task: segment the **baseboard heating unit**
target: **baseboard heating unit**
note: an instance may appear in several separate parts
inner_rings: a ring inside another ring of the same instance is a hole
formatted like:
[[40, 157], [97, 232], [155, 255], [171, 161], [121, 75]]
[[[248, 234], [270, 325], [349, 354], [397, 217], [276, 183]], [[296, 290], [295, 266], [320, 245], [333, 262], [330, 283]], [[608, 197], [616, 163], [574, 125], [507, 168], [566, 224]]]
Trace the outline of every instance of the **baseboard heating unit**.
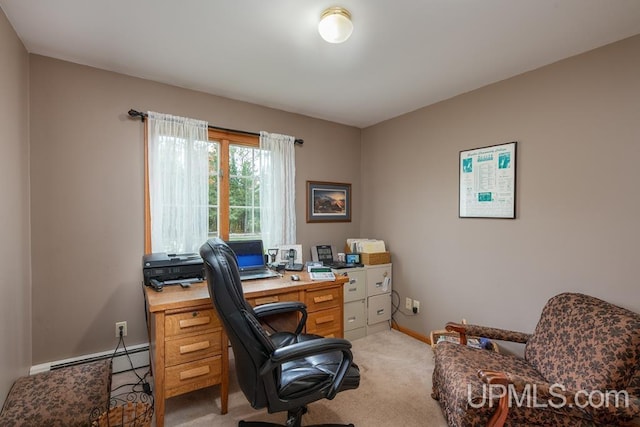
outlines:
[[[49, 362], [32, 366], [30, 370], [30, 375], [57, 369], [69, 366], [73, 366], [98, 360], [108, 359], [113, 357], [113, 374], [131, 370], [131, 363], [135, 369], [149, 366], [149, 343], [131, 346], [127, 346], [126, 352], [124, 348], [119, 348], [115, 355], [113, 350], [90, 354], [62, 360]], [[129, 358], [132, 360], [130, 365]]]

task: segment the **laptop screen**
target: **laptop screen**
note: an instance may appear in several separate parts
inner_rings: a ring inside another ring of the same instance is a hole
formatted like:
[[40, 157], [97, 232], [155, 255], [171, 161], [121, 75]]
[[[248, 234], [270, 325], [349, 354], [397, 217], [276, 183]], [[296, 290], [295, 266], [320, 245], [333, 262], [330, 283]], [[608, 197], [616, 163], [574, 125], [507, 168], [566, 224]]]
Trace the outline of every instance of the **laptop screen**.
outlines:
[[263, 244], [262, 240], [252, 240], [248, 241], [231, 241], [227, 242], [228, 245], [232, 250], [235, 253], [238, 265], [240, 271], [245, 271], [257, 269], [261, 269], [265, 267]]

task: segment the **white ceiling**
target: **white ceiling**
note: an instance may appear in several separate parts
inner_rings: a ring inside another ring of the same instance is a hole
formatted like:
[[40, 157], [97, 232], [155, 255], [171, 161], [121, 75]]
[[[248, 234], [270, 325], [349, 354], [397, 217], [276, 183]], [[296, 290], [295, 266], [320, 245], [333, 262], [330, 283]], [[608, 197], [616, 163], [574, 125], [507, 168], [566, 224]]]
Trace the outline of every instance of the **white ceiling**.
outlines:
[[[439, 101], [597, 47], [640, 33], [640, 0], [339, 0], [28, 0], [0, 0], [0, 5], [29, 52], [52, 57], [358, 127], [365, 127]], [[323, 42], [317, 31], [317, 23], [322, 10], [335, 5], [346, 7], [353, 15], [354, 33], [345, 44], [334, 45]]]

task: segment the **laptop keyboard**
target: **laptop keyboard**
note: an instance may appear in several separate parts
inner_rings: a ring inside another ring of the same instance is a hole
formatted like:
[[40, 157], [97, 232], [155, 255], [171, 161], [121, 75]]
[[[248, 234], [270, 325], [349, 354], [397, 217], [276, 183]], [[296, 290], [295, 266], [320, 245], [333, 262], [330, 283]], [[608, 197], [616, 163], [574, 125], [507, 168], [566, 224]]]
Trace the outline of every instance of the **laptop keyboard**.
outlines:
[[240, 275], [241, 280], [250, 280], [266, 278], [278, 277], [278, 274], [270, 270], [267, 269], [265, 270], [246, 272], [241, 272]]

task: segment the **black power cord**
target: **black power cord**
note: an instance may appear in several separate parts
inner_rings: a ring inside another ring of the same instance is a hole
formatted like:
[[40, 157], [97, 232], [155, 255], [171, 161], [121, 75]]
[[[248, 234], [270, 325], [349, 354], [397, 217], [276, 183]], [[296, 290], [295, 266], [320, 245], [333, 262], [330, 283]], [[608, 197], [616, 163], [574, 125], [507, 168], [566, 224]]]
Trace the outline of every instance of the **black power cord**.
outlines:
[[398, 313], [408, 317], [414, 316], [417, 312], [417, 308], [414, 307], [410, 313], [404, 312], [406, 311], [401, 310], [400, 305], [400, 298], [399, 294], [396, 290], [392, 290], [392, 314], [391, 312], [392, 322], [398, 323], [394, 316]]
[[[148, 425], [152, 418], [154, 409], [154, 399], [149, 381], [147, 379], [151, 372], [150, 367], [145, 374], [141, 377], [136, 370], [131, 359], [129, 351], [126, 347], [124, 340], [124, 326], [119, 326], [119, 341], [110, 359], [112, 364], [121, 346], [129, 362], [131, 369], [139, 380], [134, 383], [128, 383], [122, 384], [110, 390], [110, 396], [106, 406], [108, 412], [100, 414], [100, 420], [106, 415], [106, 427], [124, 426], [125, 421], [133, 421], [134, 424], [127, 423], [126, 425]], [[125, 419], [125, 413], [124, 409], [117, 410], [116, 408], [131, 404], [135, 405], [135, 420]], [[115, 393], [123, 387], [130, 388], [124, 392]]]
[[128, 360], [130, 365], [131, 369], [138, 379], [136, 383], [123, 384], [115, 388], [112, 392], [127, 386], [131, 387], [133, 392], [141, 392], [137, 387], [141, 387], [143, 392], [151, 397], [152, 393], [151, 387], [147, 379], [150, 373], [150, 369], [141, 377], [133, 365], [129, 352], [124, 341], [124, 327], [120, 325], [119, 330], [119, 340], [117, 345], [111, 358], [112, 362], [116, 355], [118, 350], [121, 345]]

